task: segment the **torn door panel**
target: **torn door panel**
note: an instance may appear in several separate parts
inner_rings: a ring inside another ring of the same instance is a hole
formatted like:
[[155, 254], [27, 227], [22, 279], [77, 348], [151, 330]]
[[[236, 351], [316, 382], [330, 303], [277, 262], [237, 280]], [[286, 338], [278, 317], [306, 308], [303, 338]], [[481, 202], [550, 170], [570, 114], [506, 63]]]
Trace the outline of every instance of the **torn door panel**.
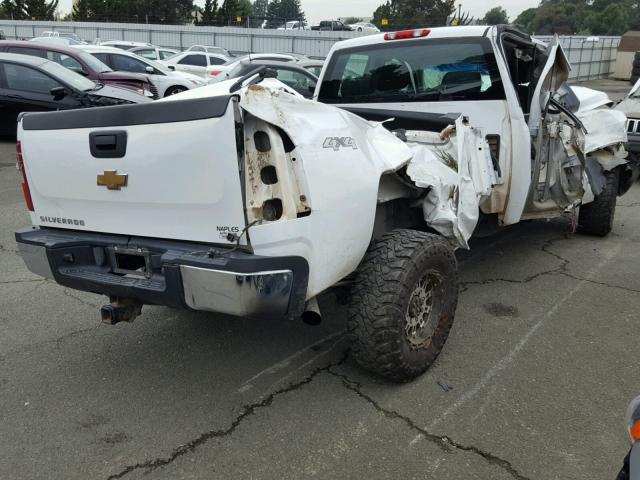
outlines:
[[493, 188], [497, 181], [488, 145], [479, 130], [469, 126], [461, 116], [456, 122], [455, 129], [446, 129], [441, 136], [421, 132], [407, 132], [407, 139], [412, 141], [413, 156], [407, 168], [407, 174], [418, 186], [429, 190], [422, 202], [422, 208], [426, 222], [444, 236], [454, 241], [460, 247], [469, 249], [468, 242], [478, 222], [480, 202], [490, 196]]

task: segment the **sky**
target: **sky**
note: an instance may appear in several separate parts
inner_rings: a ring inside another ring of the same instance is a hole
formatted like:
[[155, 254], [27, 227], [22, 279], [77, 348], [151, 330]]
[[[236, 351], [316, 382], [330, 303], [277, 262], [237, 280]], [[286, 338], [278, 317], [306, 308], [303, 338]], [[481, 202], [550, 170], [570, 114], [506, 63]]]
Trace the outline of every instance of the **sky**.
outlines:
[[[323, 20], [334, 19], [338, 17], [356, 16], [371, 16], [376, 7], [385, 1], [382, 0], [300, 0], [309, 22], [313, 24]], [[539, 0], [456, 0], [462, 4], [462, 10], [468, 12], [472, 17], [479, 18], [483, 17], [487, 10], [496, 6], [504, 6], [511, 20], [525, 9], [539, 5]], [[59, 9], [63, 14], [71, 11], [72, 0], [60, 0]], [[205, 0], [194, 0], [198, 4], [203, 4]]]

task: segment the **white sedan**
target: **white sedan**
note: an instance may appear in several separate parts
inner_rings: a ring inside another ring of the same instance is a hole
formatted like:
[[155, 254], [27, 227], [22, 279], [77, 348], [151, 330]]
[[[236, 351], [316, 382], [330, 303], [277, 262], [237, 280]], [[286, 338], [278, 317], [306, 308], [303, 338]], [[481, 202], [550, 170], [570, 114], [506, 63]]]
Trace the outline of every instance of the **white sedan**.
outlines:
[[77, 47], [91, 54], [116, 71], [122, 71], [146, 74], [157, 89], [158, 97], [161, 98], [179, 93], [194, 88], [206, 85], [206, 81], [199, 77], [185, 72], [176, 72], [171, 70], [163, 64], [141, 57], [131, 52], [118, 49], [118, 48], [86, 45]]
[[372, 33], [378, 33], [380, 32], [379, 28], [374, 25], [374, 24], [366, 22], [359, 22], [352, 24], [348, 25], [352, 30], [352, 31]]
[[241, 57], [237, 57], [222, 65], [211, 67], [207, 69], [210, 78], [209, 83], [216, 83], [225, 80], [229, 78], [229, 73], [242, 62], [256, 60], [288, 62], [294, 62], [296, 63], [305, 60], [309, 60], [305, 57], [294, 54], [279, 54], [260, 53], [256, 54], [249, 54]]
[[227, 56], [222, 54], [194, 51], [185, 51], [160, 62], [173, 70], [186, 72], [206, 78], [208, 78], [208, 70], [213, 67], [219, 66], [224, 64], [230, 60]]

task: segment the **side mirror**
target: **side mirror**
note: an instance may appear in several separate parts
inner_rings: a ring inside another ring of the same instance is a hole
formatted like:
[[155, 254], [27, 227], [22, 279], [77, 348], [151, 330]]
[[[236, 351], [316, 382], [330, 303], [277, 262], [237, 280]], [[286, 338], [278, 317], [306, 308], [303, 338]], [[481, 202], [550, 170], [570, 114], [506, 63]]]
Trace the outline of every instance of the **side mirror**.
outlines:
[[147, 73], [153, 74], [155, 71], [155, 69], [151, 66], [146, 66], [146, 68], [145, 69]]
[[55, 87], [50, 90], [50, 94], [52, 95], [54, 100], [58, 101], [65, 97], [68, 93], [65, 87], [59, 86], [61, 87]]

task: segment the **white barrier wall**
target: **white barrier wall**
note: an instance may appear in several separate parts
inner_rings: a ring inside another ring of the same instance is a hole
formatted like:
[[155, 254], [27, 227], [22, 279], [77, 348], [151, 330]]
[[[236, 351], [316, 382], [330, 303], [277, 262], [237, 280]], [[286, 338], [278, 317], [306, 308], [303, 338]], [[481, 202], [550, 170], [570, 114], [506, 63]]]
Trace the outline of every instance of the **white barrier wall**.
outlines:
[[[33, 38], [48, 30], [71, 31], [90, 42], [98, 38], [102, 40], [124, 40], [146, 42], [161, 46], [175, 48], [183, 50], [194, 44], [214, 45], [226, 48], [233, 52], [270, 53], [297, 53], [312, 57], [325, 57], [334, 43], [338, 41], [367, 34], [357, 32], [303, 31], [226, 27], [117, 23], [21, 21], [0, 20], [0, 28], [8, 39]], [[614, 71], [617, 47], [621, 37], [608, 36], [604, 37], [564, 36], [559, 39], [573, 67], [570, 78], [576, 81], [609, 77]], [[544, 41], [550, 41], [550, 36], [537, 36]]]

